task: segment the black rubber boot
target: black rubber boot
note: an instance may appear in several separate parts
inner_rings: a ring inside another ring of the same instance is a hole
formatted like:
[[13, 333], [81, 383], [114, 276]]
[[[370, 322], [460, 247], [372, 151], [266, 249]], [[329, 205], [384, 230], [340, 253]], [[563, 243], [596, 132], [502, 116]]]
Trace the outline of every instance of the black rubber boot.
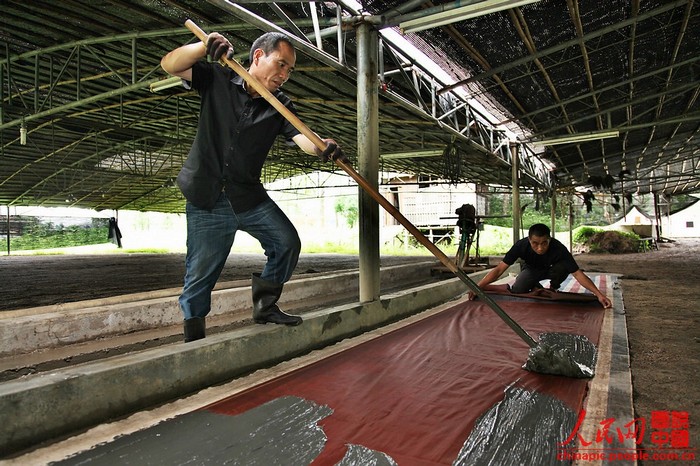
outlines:
[[253, 274], [252, 280], [253, 318], [255, 323], [264, 324], [268, 323], [281, 324], [291, 326], [295, 326], [302, 323], [302, 318], [298, 316], [289, 315], [279, 309], [277, 303], [282, 292], [283, 284], [278, 284], [261, 279], [259, 274]]
[[205, 338], [205, 317], [193, 317], [184, 321], [184, 341], [189, 342]]

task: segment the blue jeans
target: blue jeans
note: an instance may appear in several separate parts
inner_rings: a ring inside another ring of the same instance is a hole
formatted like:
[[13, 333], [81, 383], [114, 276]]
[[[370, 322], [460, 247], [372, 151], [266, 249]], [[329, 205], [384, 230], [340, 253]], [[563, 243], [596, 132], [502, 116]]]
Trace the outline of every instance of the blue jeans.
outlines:
[[211, 293], [222, 271], [233, 244], [236, 232], [240, 230], [247, 232], [259, 241], [268, 259], [260, 278], [274, 283], [283, 284], [289, 280], [297, 264], [301, 246], [297, 231], [289, 219], [272, 200], [268, 200], [248, 211], [238, 214], [234, 212], [225, 194], [222, 193], [212, 211], [200, 209], [187, 202], [186, 206], [187, 226], [187, 250], [183, 291], [179, 299], [180, 306], [186, 320], [192, 317], [205, 317], [211, 310]]

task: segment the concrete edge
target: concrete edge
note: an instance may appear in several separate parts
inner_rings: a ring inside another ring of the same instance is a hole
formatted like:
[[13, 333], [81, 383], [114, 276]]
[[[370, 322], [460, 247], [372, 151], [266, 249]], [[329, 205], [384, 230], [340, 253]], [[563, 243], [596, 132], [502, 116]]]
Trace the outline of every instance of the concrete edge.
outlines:
[[[605, 311], [598, 348], [599, 355], [596, 367], [596, 373], [589, 386], [589, 393], [584, 403], [585, 417], [579, 431], [577, 446], [582, 452], [600, 453], [591, 449], [603, 448], [606, 455], [614, 450], [619, 452], [636, 450], [635, 439], [626, 439], [621, 444], [615, 434], [613, 443], [593, 444], [586, 447], [580, 443], [581, 437], [588, 442], [595, 442], [603, 421], [607, 419], [614, 419], [615, 423], [611, 430], [634, 420], [633, 395], [629, 347], [623, 296], [619, 281], [620, 275], [609, 274], [613, 279], [607, 294], [613, 303], [613, 307]], [[579, 459], [572, 461], [574, 466], [591, 466], [614, 465], [637, 466], [637, 459], [616, 459]]]
[[[636, 418], [634, 410], [633, 397], [633, 391], [628, 333], [626, 322], [626, 312], [622, 292], [620, 286], [618, 285], [615, 294], [615, 303], [612, 327], [613, 333], [611, 345], [613, 357], [611, 362], [609, 390], [607, 406], [607, 419], [613, 418], [617, 420], [618, 428]], [[625, 448], [629, 452], [636, 452], [637, 447], [635, 438], [626, 438], [624, 442], [614, 445], [619, 448]], [[603, 462], [604, 465], [626, 465], [635, 466], [639, 463], [635, 458], [627, 460], [617, 459]], [[617, 277], [616, 284], [618, 284], [619, 277]]]
[[[0, 357], [13, 355], [93, 340], [99, 338], [182, 324], [182, 316], [178, 302], [180, 288], [172, 288], [156, 291], [88, 301], [14, 311], [0, 312]], [[338, 279], [342, 278], [343, 287], [342, 294], [357, 294], [359, 271], [353, 270], [327, 274], [296, 278], [286, 284], [280, 303], [288, 307], [316, 298], [338, 294], [337, 287]], [[250, 313], [251, 305], [250, 286], [249, 282], [236, 281], [223, 283], [212, 292], [212, 307], [209, 316], [229, 321], [239, 320]], [[434, 260], [381, 268], [380, 273], [383, 286], [391, 286], [416, 273], [417, 268], [425, 267], [427, 273]]]
[[76, 366], [51, 373], [40, 374], [0, 384], [0, 411], [5, 421], [0, 426], [0, 456], [11, 454], [45, 441], [163, 402], [236, 377], [261, 367], [265, 367], [409, 316], [457, 297], [466, 291], [465, 284], [455, 278], [413, 288], [382, 297], [379, 301], [363, 304], [351, 304], [305, 314], [305, 323], [298, 327], [258, 326], [247, 327], [186, 344], [180, 343]]
[[56, 463], [72, 457], [81, 452], [112, 441], [120, 437], [152, 427], [166, 420], [207, 407], [212, 404], [267, 382], [294, 372], [317, 362], [421, 321], [446, 310], [465, 301], [466, 295], [454, 299], [393, 323], [385, 325], [351, 338], [344, 339], [334, 344], [318, 349], [269, 367], [258, 369], [253, 372], [224, 383], [208, 387], [183, 397], [103, 423], [53, 442], [31, 448], [21, 454], [5, 460], [0, 459], [0, 465], [6, 466], [45, 465]]

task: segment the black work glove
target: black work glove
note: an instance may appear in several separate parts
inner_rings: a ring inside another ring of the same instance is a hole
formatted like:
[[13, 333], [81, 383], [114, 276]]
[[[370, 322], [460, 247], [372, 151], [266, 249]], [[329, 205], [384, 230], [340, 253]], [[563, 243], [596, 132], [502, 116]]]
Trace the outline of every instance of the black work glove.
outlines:
[[322, 151], [317, 147], [315, 149], [316, 154], [322, 162], [327, 162], [329, 159], [334, 161], [339, 160], [344, 163], [346, 163], [349, 161], [344, 154], [342, 150], [338, 145], [333, 139], [325, 139], [323, 140], [326, 144], [326, 149]]
[[234, 54], [234, 50], [231, 44], [225, 37], [218, 33], [212, 33], [207, 37], [206, 48], [206, 53], [214, 62], [218, 61], [225, 54], [228, 59], [232, 59]]

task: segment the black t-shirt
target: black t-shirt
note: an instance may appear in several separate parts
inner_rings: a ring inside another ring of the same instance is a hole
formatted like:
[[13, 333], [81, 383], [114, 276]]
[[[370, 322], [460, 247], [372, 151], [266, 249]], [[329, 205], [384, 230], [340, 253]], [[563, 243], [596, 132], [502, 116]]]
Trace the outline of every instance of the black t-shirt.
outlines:
[[[217, 64], [201, 61], [192, 66], [192, 87], [201, 95], [201, 105], [197, 133], [188, 157], [178, 177], [178, 185], [189, 202], [200, 208], [211, 210], [224, 188], [235, 212], [245, 212], [269, 198], [260, 179], [263, 164], [277, 136], [281, 135], [289, 141], [300, 132], [262, 97], [252, 98], [245, 89], [243, 79], [230, 69]], [[287, 108], [296, 113], [291, 100], [279, 90], [273, 93]]]
[[503, 262], [509, 265], [514, 264], [517, 259], [522, 259], [528, 267], [539, 269], [548, 269], [553, 265], [562, 262], [566, 265], [566, 269], [568, 273], [573, 273], [580, 269], [572, 255], [562, 243], [554, 238], [550, 239], [549, 247], [546, 253], [542, 255], [537, 254], [530, 245], [528, 238], [523, 238], [515, 243], [503, 258]]

